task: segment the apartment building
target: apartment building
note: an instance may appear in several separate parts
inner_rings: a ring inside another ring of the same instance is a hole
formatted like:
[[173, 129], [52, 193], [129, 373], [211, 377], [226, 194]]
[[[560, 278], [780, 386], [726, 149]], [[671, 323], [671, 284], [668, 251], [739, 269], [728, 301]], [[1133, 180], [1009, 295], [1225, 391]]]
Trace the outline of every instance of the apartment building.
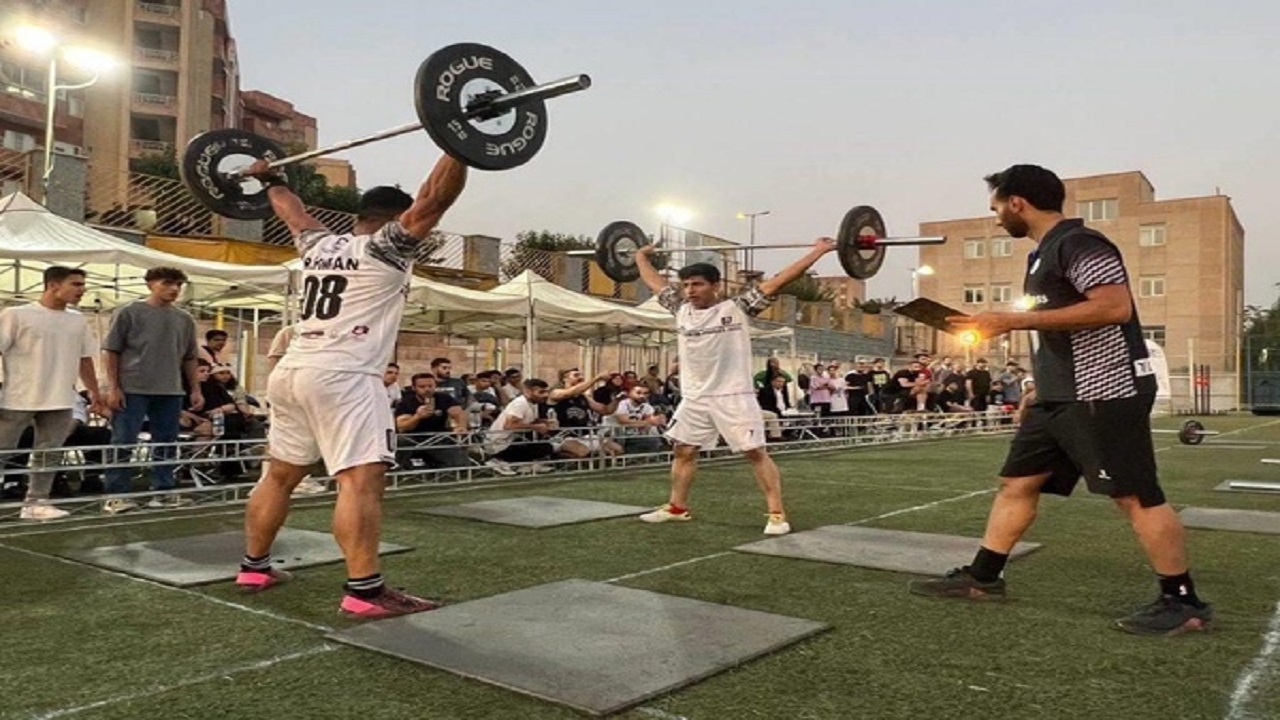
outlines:
[[[1066, 179], [1066, 215], [1085, 219], [1088, 225], [1107, 235], [1123, 252], [1145, 336], [1164, 347], [1170, 368], [1175, 373], [1191, 364], [1209, 364], [1214, 371], [1235, 371], [1243, 308], [1243, 258], [1245, 233], [1227, 195], [1218, 194], [1190, 198], [1157, 199], [1154, 187], [1141, 171], [1133, 171]], [[918, 227], [921, 235], [946, 235], [946, 245], [920, 247], [920, 263], [932, 266], [936, 274], [918, 277], [920, 294], [968, 313], [990, 310], [1011, 310], [1021, 294], [1027, 256], [1035, 247], [1030, 239], [1012, 239], [989, 216], [924, 222]], [[906, 336], [898, 339], [901, 350], [923, 349], [963, 357], [966, 351], [954, 337], [906, 323]], [[1029, 363], [1030, 334], [1021, 332], [967, 350], [997, 362], [1010, 358]]]

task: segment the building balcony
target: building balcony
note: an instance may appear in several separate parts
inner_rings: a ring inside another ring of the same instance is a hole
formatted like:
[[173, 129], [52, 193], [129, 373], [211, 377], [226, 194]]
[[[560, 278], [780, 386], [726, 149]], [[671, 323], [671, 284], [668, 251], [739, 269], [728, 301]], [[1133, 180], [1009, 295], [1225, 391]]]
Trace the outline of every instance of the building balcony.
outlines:
[[152, 114], [163, 114], [168, 115], [177, 113], [178, 97], [174, 95], [134, 92], [132, 98], [132, 107], [134, 111]]
[[135, 47], [133, 52], [135, 63], [151, 67], [178, 70], [180, 55], [178, 51], [144, 47]]
[[135, 17], [140, 20], [173, 25], [181, 25], [181, 7], [177, 5], [138, 1], [135, 6]]
[[167, 155], [175, 151], [175, 143], [163, 141], [132, 139], [130, 142], [130, 159], [139, 158], [148, 155]]

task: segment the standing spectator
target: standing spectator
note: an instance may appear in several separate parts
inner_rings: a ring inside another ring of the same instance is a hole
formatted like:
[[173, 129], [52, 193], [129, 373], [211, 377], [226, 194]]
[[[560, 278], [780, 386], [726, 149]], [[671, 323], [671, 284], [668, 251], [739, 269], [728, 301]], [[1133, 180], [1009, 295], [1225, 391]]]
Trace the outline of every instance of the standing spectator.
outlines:
[[873, 408], [878, 412], [892, 412], [896, 396], [896, 386], [891, 382], [892, 376], [886, 366], [886, 358], [879, 357], [874, 359], [870, 373], [870, 398]]
[[503, 374], [503, 382], [499, 389], [499, 397], [504, 407], [511, 402], [523, 394], [522, 381], [522, 374], [520, 370], [515, 368], [510, 368]]
[[895, 373], [891, 380], [898, 402], [898, 412], [915, 411], [924, 411], [927, 406], [928, 379], [924, 375], [924, 369], [920, 360], [911, 361], [909, 366]]
[[932, 381], [934, 379], [931, 368], [932, 358], [930, 354], [923, 352], [918, 352], [915, 356], [915, 360], [919, 365], [919, 374], [923, 376], [926, 380]]
[[831, 388], [830, 415], [839, 417], [848, 415], [850, 410], [847, 393], [847, 384], [840, 370], [839, 364], [834, 363], [827, 366], [827, 375]]
[[421, 445], [426, 438], [407, 438], [402, 436], [430, 433], [444, 433], [452, 431], [456, 436], [464, 436], [468, 431], [467, 416], [461, 405], [451, 394], [438, 390], [436, 377], [429, 373], [417, 373], [411, 377], [411, 392], [406, 393], [395, 409], [396, 430], [400, 435], [398, 446], [409, 461], [406, 465], [413, 467], [415, 460], [430, 468], [457, 468], [470, 466], [470, 461], [465, 450], [451, 438], [444, 442]]
[[866, 361], [858, 360], [853, 369], [844, 376], [850, 412], [853, 416], [863, 416], [874, 414], [874, 407], [872, 397], [872, 376]]
[[989, 395], [992, 388], [992, 379], [988, 367], [988, 360], [980, 357], [976, 362], [974, 368], [968, 372], [964, 381], [966, 394], [970, 408], [977, 412], [985, 412]]
[[51, 266], [43, 272], [44, 289], [38, 301], [0, 311], [0, 364], [3, 368], [5, 386], [0, 401], [0, 450], [13, 449], [28, 424], [34, 424], [35, 467], [19, 517], [25, 520], [46, 520], [64, 517], [69, 513], [48, 504], [55, 474], [47, 470], [53, 459], [47, 449], [61, 447], [74, 426], [72, 409], [76, 403], [75, 383], [77, 376], [89, 391], [92, 405], [97, 406], [99, 389], [93, 360], [97, 347], [85, 317], [68, 306], [78, 304], [86, 290], [85, 271], [59, 266]]
[[772, 378], [776, 375], [784, 376], [788, 384], [794, 379], [784, 370], [781, 367], [780, 359], [776, 356], [772, 356], [767, 359], [765, 368], [757, 373], [753, 376], [753, 382], [757, 391], [772, 386]]
[[431, 373], [435, 376], [437, 387], [437, 392], [448, 394], [462, 407], [466, 407], [468, 403], [469, 393], [466, 381], [461, 378], [455, 378], [451, 376], [452, 362], [448, 357], [437, 357], [431, 361]]
[[1017, 406], [1020, 402], [1022, 397], [1019, 373], [1020, 368], [1017, 363], [1013, 361], [1009, 361], [1006, 365], [1005, 370], [998, 378], [1002, 384], [1004, 399], [1005, 403]]
[[640, 454], [661, 452], [666, 448], [659, 429], [666, 425], [666, 417], [658, 413], [648, 401], [648, 391], [643, 385], [635, 385], [618, 404], [616, 410], [604, 420], [606, 425], [620, 428], [618, 432], [623, 447], [628, 454]]
[[549, 394], [548, 384], [540, 379], [532, 378], [524, 381], [522, 394], [509, 402], [492, 425], [489, 436], [489, 448], [493, 456], [486, 464], [499, 474], [509, 476], [517, 472], [509, 464], [513, 462], [535, 462], [529, 469], [534, 473], [550, 471], [552, 466], [536, 462], [550, 457], [555, 450], [547, 438], [552, 431], [548, 421], [539, 418], [539, 405], [545, 403]]
[[950, 356], [944, 356], [938, 364], [936, 369], [932, 374], [932, 381], [944, 387], [955, 376], [958, 384], [962, 385], [964, 381], [964, 377], [958, 377], [959, 373], [953, 360]]
[[678, 407], [681, 397], [681, 389], [679, 367], [679, 363], [673, 363], [665, 383], [665, 392], [673, 407]]
[[211, 367], [226, 363], [220, 355], [228, 343], [229, 335], [226, 331], [219, 329], [212, 329], [205, 332], [205, 344], [200, 347], [198, 357], [207, 361]]
[[400, 366], [394, 362], [389, 362], [384, 370], [382, 377], [382, 381], [386, 392], [388, 403], [391, 408], [395, 408], [407, 393], [399, 384]]
[[[112, 412], [112, 444], [117, 446], [113, 463], [123, 464], [137, 441], [144, 420], [149, 421], [150, 433], [156, 445], [154, 456], [160, 462], [152, 467], [151, 490], [162, 491], [175, 488], [174, 467], [167, 462], [174, 459], [179, 419], [184, 403], [183, 376], [189, 381], [190, 406], [198, 411], [203, 405], [197, 372], [196, 326], [193, 317], [174, 305], [188, 279], [179, 268], [158, 267], [147, 270], [144, 278], [150, 293], [146, 299], [132, 302], [117, 309], [103, 345], [109, 387], [106, 397], [106, 405]], [[106, 474], [107, 492], [124, 493], [130, 490], [131, 467], [113, 467]], [[124, 497], [107, 500], [103, 510], [114, 515], [137, 508], [137, 503]], [[189, 500], [175, 496], [155, 497], [148, 505], [156, 507], [174, 507], [189, 504]]]
[[809, 404], [813, 411], [820, 417], [828, 415], [831, 410], [832, 385], [826, 371], [826, 367], [820, 363], [816, 363], [813, 368], [813, 374], [810, 379], [809, 388]]

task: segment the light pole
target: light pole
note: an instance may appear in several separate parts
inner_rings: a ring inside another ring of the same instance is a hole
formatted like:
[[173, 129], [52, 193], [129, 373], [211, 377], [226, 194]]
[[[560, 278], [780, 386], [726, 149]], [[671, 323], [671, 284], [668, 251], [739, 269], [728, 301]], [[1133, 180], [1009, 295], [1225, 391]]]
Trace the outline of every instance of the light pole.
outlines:
[[736, 217], [739, 219], [749, 219], [749, 248], [746, 254], [746, 268], [748, 272], [753, 271], [755, 235], [757, 217], [766, 216], [771, 214], [771, 210], [765, 210], [753, 212], [739, 212]]
[[[84, 89], [96, 83], [103, 72], [115, 66], [117, 61], [105, 54], [88, 48], [61, 45], [58, 38], [51, 32], [42, 28], [28, 25], [19, 27], [15, 33], [19, 44], [34, 54], [48, 56], [48, 69], [46, 85], [46, 105], [42, 176], [42, 200], [47, 206], [49, 186], [54, 162], [53, 148], [55, 140], [55, 124], [57, 92]], [[92, 74], [87, 82], [65, 85], [57, 85], [59, 51], [66, 62]]]

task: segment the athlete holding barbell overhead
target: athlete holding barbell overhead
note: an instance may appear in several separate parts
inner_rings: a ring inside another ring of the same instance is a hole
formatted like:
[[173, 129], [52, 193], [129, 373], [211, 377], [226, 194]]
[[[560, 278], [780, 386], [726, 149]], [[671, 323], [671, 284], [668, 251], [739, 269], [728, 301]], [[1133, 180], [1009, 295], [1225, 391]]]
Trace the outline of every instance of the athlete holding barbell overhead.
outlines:
[[336, 477], [340, 489], [334, 513], [333, 532], [345, 558], [348, 578], [339, 609], [360, 617], [382, 617], [431, 610], [439, 604], [386, 587], [379, 568], [381, 504], [387, 468], [394, 460], [395, 429], [380, 374], [393, 353], [416, 250], [463, 191], [468, 168], [450, 155], [439, 159], [415, 198], [394, 187], [377, 187], [363, 194], [353, 233], [335, 234], [306, 212], [302, 202], [262, 159], [245, 173], [265, 183], [273, 212], [289, 227], [302, 260], [302, 308], [289, 349], [270, 375], [271, 423], [268, 437], [269, 467], [249, 501], [246, 514], [246, 551], [236, 583], [247, 591], [260, 591], [289, 578], [288, 574], [272, 567], [271, 546], [288, 513], [291, 494], [313, 463], [321, 460]]
[[1120, 629], [1139, 634], [1166, 635], [1205, 629], [1212, 618], [1211, 607], [1199, 600], [1189, 573], [1183, 526], [1159, 485], [1149, 420], [1157, 388], [1120, 251], [1105, 236], [1062, 214], [1065, 186], [1053, 172], [1035, 165], [1016, 165], [985, 178], [990, 190], [990, 207], [999, 225], [1015, 238], [1030, 237], [1038, 246], [1030, 256], [1024, 290], [1037, 304], [1024, 312], [988, 312], [948, 318], [954, 325], [973, 328], [984, 338], [994, 338], [1013, 330], [1035, 330], [1034, 373], [1037, 387], [1035, 403], [1027, 407], [1000, 475], [1001, 486], [993, 504], [982, 543], [971, 565], [952, 570], [945, 577], [911, 582], [910, 591], [920, 595], [977, 599], [1004, 598], [1005, 582], [1001, 576], [1010, 552], [1035, 519], [1041, 493], [1069, 495], [1083, 474], [1090, 491], [1110, 496], [1127, 517], [1158, 577], [1160, 594], [1155, 602], [1116, 622]]
[[766, 439], [763, 417], [754, 392], [748, 317], [765, 310], [781, 287], [800, 277], [822, 257], [838, 248], [834, 238], [817, 238], [808, 253], [771, 278], [731, 299], [719, 298], [720, 270], [712, 264], [696, 263], [679, 270], [680, 286], [671, 285], [654, 266], [650, 257], [656, 248], [651, 244], [640, 247], [634, 255], [640, 278], [677, 319], [682, 398], [665, 435], [674, 445], [669, 502], [639, 518], [650, 523], [692, 520], [687, 501], [695, 476], [699, 449], [713, 450], [722, 435], [732, 450], [746, 455], [766, 501], [768, 520], [763, 533], [780, 536], [791, 531], [783, 506], [780, 473], [765, 449]]

